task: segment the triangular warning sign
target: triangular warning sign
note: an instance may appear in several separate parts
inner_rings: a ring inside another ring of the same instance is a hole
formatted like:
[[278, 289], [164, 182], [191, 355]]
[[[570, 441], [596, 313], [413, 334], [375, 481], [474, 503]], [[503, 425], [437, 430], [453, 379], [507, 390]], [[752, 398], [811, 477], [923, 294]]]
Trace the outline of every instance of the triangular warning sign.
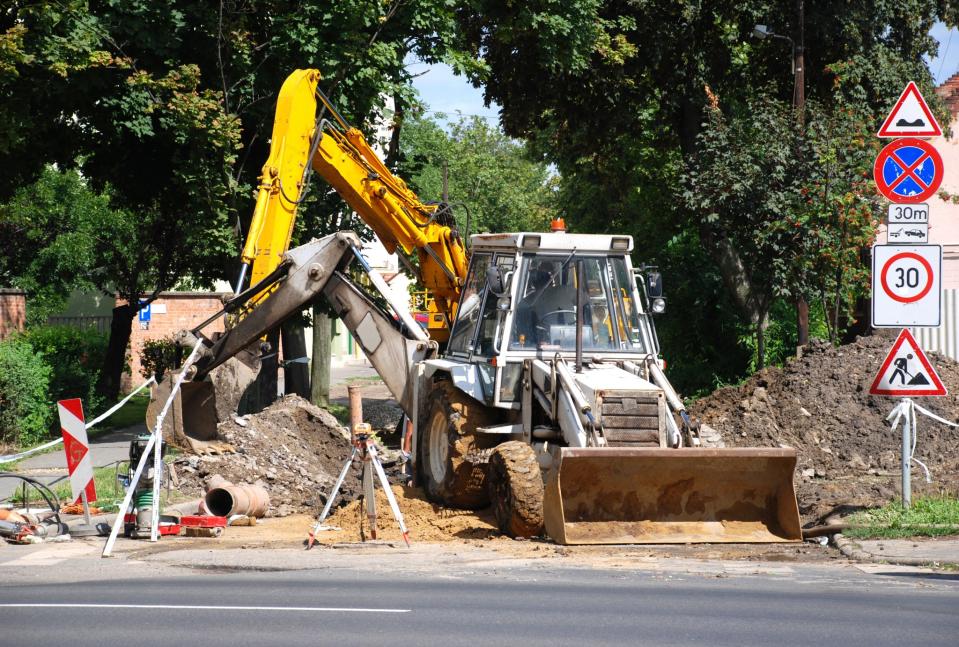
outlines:
[[903, 329], [882, 364], [869, 391], [871, 395], [904, 396], [912, 397], [919, 396], [945, 396], [948, 392], [928, 359], [908, 329]]
[[879, 130], [878, 136], [887, 138], [904, 137], [928, 137], [941, 136], [943, 132], [915, 83], [910, 81]]

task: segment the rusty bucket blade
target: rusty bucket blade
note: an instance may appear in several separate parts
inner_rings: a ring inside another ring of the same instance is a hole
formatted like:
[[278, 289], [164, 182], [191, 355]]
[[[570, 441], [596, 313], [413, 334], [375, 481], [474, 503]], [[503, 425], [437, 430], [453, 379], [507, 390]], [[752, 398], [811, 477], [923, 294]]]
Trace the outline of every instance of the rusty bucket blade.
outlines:
[[[235, 413], [246, 389], [256, 378], [258, 366], [252, 367], [236, 358], [231, 358], [215, 369], [202, 380], [183, 382], [163, 422], [163, 437], [165, 442], [198, 454], [229, 452], [233, 450], [231, 445], [218, 440], [217, 424]], [[147, 408], [146, 419], [147, 428], [152, 431], [158, 416], [168, 399], [180, 370], [167, 372], [163, 379], [151, 390], [151, 400]]]
[[[165, 442], [190, 450], [189, 439], [205, 441], [215, 439], [217, 435], [217, 414], [215, 404], [214, 385], [210, 382], [183, 382], [164, 419], [163, 426], [163, 437]], [[146, 415], [147, 428], [152, 431], [158, 417], [171, 392], [175, 374], [168, 373], [152, 391]]]
[[801, 541], [801, 527], [793, 481], [797, 455], [794, 449], [756, 448], [707, 449], [703, 448], [561, 448], [556, 450], [556, 465], [548, 475], [544, 503], [546, 533], [559, 544], [753, 543]]

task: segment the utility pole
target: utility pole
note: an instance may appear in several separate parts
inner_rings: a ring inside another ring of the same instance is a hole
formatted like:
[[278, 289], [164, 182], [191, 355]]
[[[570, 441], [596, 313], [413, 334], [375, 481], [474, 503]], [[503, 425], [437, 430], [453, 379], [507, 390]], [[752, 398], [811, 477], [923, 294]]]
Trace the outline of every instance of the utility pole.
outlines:
[[[796, 12], [797, 22], [793, 31], [793, 37], [775, 33], [765, 25], [759, 24], [755, 25], [752, 33], [753, 37], [760, 39], [772, 38], [788, 42], [792, 49], [792, 61], [794, 78], [793, 101], [793, 106], [801, 139], [805, 138], [804, 106], [805, 102], [804, 75], [805, 62], [804, 57], [804, 0], [796, 0]], [[809, 343], [809, 306], [804, 296], [798, 295], [795, 302], [797, 322], [798, 352]], [[801, 155], [801, 150], [797, 150], [797, 155]]]
[[[793, 43], [794, 86], [793, 105], [797, 115], [800, 129], [804, 131], [804, 106], [805, 101], [804, 78], [804, 0], [797, 0], [797, 13], [798, 19], [797, 36]], [[804, 296], [800, 295], [797, 300], [796, 305], [798, 346], [805, 347], [809, 342], [809, 306]], [[804, 138], [804, 132], [800, 134]]]

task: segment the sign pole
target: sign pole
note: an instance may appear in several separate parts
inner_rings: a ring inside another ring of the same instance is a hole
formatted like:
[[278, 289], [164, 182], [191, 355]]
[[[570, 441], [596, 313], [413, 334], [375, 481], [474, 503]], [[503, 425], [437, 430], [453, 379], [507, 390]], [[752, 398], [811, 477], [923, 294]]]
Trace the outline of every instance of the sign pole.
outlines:
[[85, 525], [90, 526], [91, 522], [90, 510], [86, 491], [85, 489], [81, 491], [81, 497], [83, 509]]
[[902, 401], [909, 404], [905, 407], [905, 412], [902, 431], [902, 454], [901, 458], [902, 476], [901, 488], [902, 490], [902, 502], [904, 509], [908, 510], [911, 506], [911, 479], [910, 466], [911, 444], [911, 435], [916, 432], [912, 427], [915, 420], [910, 400], [907, 398]]

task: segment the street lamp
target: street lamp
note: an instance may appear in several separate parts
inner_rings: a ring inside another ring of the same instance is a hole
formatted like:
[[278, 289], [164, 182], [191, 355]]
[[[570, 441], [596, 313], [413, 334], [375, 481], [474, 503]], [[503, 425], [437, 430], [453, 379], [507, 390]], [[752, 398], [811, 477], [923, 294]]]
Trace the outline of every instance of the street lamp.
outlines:
[[800, 21], [800, 27], [799, 31], [800, 41], [798, 46], [791, 37], [775, 33], [767, 25], [756, 24], [751, 35], [758, 40], [773, 39], [783, 40], [789, 43], [793, 53], [794, 92], [793, 101], [794, 106], [800, 114], [804, 106], [804, 63], [802, 17], [803, 13], [803, 3], [799, 1]]

